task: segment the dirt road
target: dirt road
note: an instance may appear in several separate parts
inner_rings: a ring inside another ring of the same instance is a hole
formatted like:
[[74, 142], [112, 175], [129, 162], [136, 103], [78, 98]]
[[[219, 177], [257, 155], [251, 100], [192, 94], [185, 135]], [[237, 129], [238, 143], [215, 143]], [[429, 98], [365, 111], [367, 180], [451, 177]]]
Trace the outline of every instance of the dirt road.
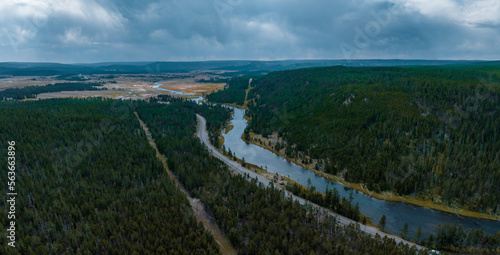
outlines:
[[226, 254], [231, 255], [237, 254], [237, 252], [232, 246], [229, 240], [224, 236], [219, 228], [216, 224], [214, 219], [209, 216], [205, 210], [203, 203], [199, 199], [191, 197], [188, 191], [184, 189], [182, 185], [169, 169], [167, 163], [165, 156], [161, 154], [157, 148], [156, 144], [153, 139], [152, 136], [144, 122], [141, 120], [137, 112], [134, 113], [139, 121], [141, 126], [145, 132], [148, 140], [150, 144], [156, 151], [156, 155], [160, 160], [169, 176], [175, 183], [178, 188], [185, 194], [188, 199], [193, 211], [194, 215], [198, 222], [202, 222], [205, 227], [214, 237], [214, 238], [219, 245], [219, 248], [222, 254]]

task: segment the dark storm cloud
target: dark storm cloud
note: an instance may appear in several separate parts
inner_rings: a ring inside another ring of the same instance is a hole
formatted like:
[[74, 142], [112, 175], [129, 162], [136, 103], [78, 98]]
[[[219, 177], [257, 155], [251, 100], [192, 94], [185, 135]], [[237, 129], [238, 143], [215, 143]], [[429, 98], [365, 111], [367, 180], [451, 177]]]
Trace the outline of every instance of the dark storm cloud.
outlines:
[[498, 59], [500, 54], [496, 49], [500, 47], [500, 20], [498, 16], [500, 5], [496, 0], [482, 0], [478, 1], [426, 0], [405, 1], [401, 0], [373, 1], [364, 0], [341, 1], [319, 0], [304, 1], [296, 0], [253, 1], [245, 0], [164, 0], [127, 0], [123, 1], [77, 0], [9, 0], [0, 2], [0, 61], [42, 61], [75, 62], [156, 60], [256, 59], [359, 58]]

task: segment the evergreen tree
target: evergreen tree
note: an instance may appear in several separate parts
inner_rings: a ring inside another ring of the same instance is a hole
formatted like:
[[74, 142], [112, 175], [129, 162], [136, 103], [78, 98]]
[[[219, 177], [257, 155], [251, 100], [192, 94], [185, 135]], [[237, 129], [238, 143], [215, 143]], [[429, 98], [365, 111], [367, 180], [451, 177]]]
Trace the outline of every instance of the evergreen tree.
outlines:
[[378, 225], [380, 228], [380, 229], [384, 230], [385, 229], [386, 221], [386, 216], [384, 215], [382, 215]]
[[404, 239], [405, 239], [408, 233], [408, 225], [409, 224], [405, 223], [402, 229], [401, 233], [401, 237]]
[[420, 242], [422, 237], [422, 230], [420, 226], [419, 226], [416, 231], [415, 236], [414, 234], [414, 239], [416, 242]]

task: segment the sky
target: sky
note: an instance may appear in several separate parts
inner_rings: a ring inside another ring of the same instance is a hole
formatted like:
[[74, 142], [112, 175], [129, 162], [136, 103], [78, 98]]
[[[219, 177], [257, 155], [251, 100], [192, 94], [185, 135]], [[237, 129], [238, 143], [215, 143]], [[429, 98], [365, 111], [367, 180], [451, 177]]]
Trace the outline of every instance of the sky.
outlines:
[[165, 0], [1, 0], [0, 5], [0, 61], [80, 63], [120, 61], [185, 61], [218, 60], [347, 59], [443, 59], [500, 60], [500, 0], [494, 0]]

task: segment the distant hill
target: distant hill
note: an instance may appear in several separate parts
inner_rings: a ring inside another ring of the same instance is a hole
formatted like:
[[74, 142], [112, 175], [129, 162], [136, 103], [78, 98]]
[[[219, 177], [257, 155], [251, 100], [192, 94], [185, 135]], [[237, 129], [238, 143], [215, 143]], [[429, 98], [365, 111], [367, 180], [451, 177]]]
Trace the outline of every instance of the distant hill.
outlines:
[[473, 63], [478, 61], [417, 60], [294, 60], [272, 61], [236, 60], [229, 61], [204, 61], [182, 62], [113, 62], [82, 64], [37, 63], [8, 62], [0, 63], [0, 75], [25, 76], [46, 76], [66, 74], [86, 74], [141, 73], [158, 73], [187, 72], [199, 70], [227, 70], [238, 71], [242, 74], [260, 74], [275, 71], [287, 70], [312, 67], [319, 67], [340, 65], [345, 66], [400, 66], [423, 65], [441, 65]]

